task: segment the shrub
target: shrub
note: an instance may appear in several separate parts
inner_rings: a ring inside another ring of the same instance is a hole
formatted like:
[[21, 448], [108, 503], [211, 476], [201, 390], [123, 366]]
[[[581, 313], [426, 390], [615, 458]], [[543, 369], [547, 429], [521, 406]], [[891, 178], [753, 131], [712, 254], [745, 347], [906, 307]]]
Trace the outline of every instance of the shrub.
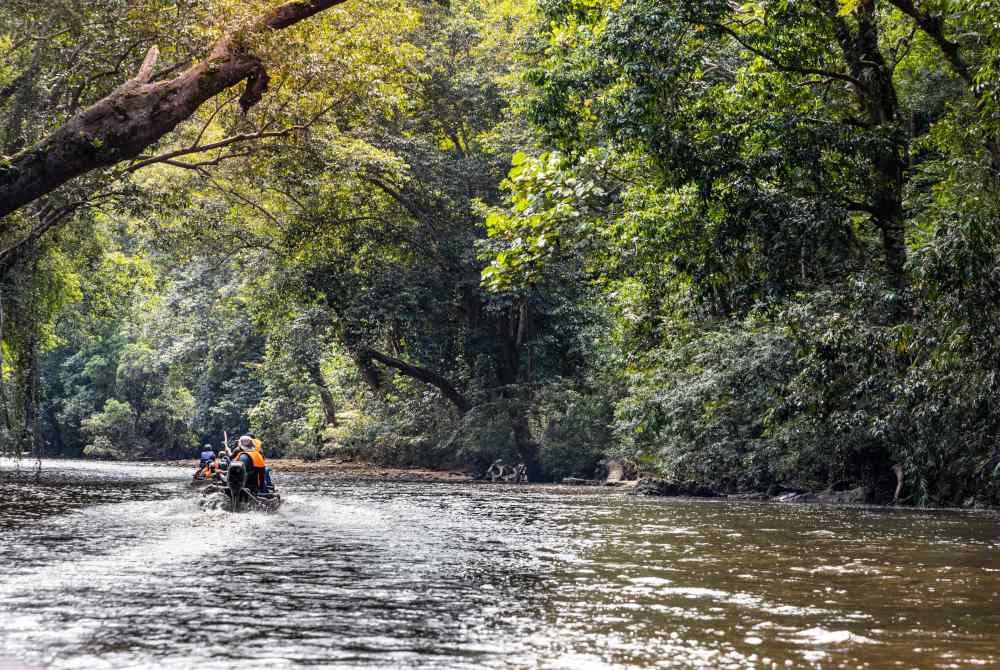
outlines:
[[83, 453], [86, 456], [91, 458], [113, 460], [124, 460], [127, 456], [126, 451], [116, 447], [106, 436], [100, 435], [95, 437], [91, 443], [85, 446]]

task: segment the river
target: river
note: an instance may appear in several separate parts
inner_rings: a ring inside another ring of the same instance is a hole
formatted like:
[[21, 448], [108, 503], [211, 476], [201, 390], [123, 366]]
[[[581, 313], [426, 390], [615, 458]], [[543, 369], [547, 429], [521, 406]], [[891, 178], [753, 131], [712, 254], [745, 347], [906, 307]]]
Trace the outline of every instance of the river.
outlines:
[[638, 498], [601, 490], [438, 483], [345, 482], [310, 473], [276, 474], [286, 503], [275, 515], [200, 512], [187, 470], [170, 466], [48, 461], [35, 482], [27, 460], [16, 475], [11, 461], [0, 461], [0, 657], [36, 668], [534, 668], [580, 670], [603, 668], [929, 668], [1000, 667], [1000, 517], [992, 512], [876, 509]]

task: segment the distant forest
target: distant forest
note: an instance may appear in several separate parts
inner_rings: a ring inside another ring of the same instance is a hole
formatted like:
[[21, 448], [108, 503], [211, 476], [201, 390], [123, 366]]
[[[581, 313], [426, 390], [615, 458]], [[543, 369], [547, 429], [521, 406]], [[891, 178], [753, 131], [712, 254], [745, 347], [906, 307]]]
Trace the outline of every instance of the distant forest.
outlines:
[[378, 463], [483, 470], [496, 459], [526, 464], [531, 480], [593, 475], [608, 459], [640, 472], [729, 492], [864, 485], [874, 502], [892, 502], [901, 471], [900, 503], [1000, 504], [1000, 0], [704, 0], [304, 0], [97, 0], [81, 3], [5, 0], [0, 6], [0, 449], [8, 454], [131, 459], [190, 457], [224, 435], [254, 431], [271, 456], [360, 459]]

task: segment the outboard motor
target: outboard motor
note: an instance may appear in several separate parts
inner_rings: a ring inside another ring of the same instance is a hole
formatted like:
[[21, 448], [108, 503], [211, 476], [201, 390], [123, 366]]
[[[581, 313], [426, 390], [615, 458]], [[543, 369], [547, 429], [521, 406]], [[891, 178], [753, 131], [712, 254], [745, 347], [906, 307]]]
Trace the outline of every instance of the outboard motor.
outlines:
[[245, 465], [242, 461], [237, 460], [232, 462], [229, 466], [227, 474], [227, 485], [233, 512], [239, 511], [239, 507], [246, 484], [247, 473]]

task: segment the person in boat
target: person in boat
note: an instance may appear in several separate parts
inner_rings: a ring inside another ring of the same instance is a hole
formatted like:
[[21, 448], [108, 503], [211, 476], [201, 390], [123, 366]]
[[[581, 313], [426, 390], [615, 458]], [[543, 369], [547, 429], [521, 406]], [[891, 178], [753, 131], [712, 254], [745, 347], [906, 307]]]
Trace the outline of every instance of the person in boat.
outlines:
[[206, 444], [200, 453], [199, 458], [199, 465], [195, 475], [195, 479], [210, 479], [212, 475], [213, 466], [216, 460], [216, 455], [210, 444]]
[[232, 453], [228, 447], [224, 447], [217, 452], [215, 462], [219, 471], [223, 471], [223, 472], [227, 470], [231, 461]]
[[241, 462], [246, 470], [246, 487], [255, 495], [272, 492], [274, 487], [270, 475], [270, 468], [266, 465], [261, 442], [248, 434], [240, 437], [231, 458], [231, 462]]
[[[274, 486], [271, 477], [271, 468], [266, 465], [264, 476], [264, 490], [267, 492], [274, 492]], [[262, 440], [258, 438], [252, 433], [248, 433], [255, 448], [259, 452], [263, 455], [263, 445]]]

